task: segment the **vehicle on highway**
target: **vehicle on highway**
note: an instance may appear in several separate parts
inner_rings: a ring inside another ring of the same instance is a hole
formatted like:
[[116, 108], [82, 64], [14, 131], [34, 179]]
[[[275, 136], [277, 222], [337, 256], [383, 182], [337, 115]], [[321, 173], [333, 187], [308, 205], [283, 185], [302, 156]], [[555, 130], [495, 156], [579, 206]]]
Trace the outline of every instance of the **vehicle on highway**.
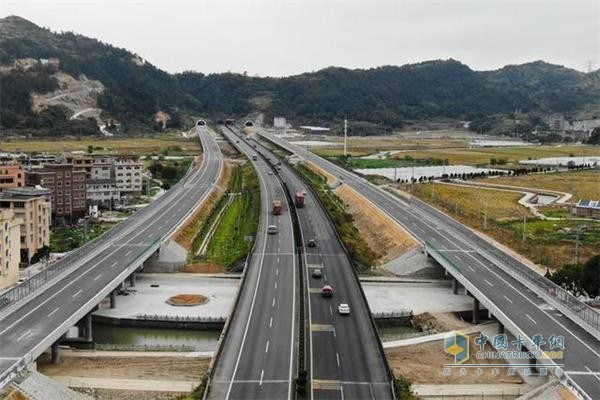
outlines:
[[269, 234], [277, 234], [278, 232], [278, 227], [275, 225], [268, 225], [267, 232]]
[[332, 297], [333, 295], [333, 290], [332, 286], [328, 285], [324, 285], [321, 290], [321, 293], [323, 297]]
[[267, 175], [273, 175], [273, 173], [270, 169], [267, 173], [269, 174]]
[[282, 213], [282, 204], [281, 200], [277, 199], [273, 201], [272, 211], [273, 215], [281, 215]]
[[316, 247], [316, 243], [315, 239], [309, 239], [307, 243], [308, 248], [309, 247], [313, 247], [312, 248]]
[[255, 161], [256, 161], [258, 156], [257, 155], [255, 152], [253, 155], [252, 153], [252, 160]]
[[295, 193], [294, 201], [297, 208], [303, 208], [304, 206], [304, 202], [305, 196], [302, 191], [299, 191]]
[[320, 269], [314, 269], [312, 273], [312, 277], [316, 279], [318, 279], [322, 278], [322, 273]]
[[341, 315], [349, 315], [350, 313], [350, 308], [348, 304], [346, 303], [340, 303], [338, 307], [338, 313]]

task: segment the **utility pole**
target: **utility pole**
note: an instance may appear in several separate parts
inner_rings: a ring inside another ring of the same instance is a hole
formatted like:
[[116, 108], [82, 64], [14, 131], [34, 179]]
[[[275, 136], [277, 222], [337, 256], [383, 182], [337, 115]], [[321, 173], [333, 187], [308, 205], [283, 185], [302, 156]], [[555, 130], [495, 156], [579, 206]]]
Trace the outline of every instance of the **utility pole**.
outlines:
[[344, 121], [344, 157], [348, 156], [347, 155], [347, 118], [345, 118]]
[[524, 211], [523, 216], [523, 227], [522, 238], [522, 242], [525, 243], [526, 239], [526, 214]]

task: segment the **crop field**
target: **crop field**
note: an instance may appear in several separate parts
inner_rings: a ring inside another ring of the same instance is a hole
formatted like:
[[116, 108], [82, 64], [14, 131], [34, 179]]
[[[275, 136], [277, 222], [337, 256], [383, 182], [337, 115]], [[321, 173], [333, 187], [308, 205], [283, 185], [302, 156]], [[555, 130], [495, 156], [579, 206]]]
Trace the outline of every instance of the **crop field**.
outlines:
[[486, 180], [487, 183], [495, 183], [520, 187], [553, 190], [570, 193], [574, 196], [572, 201], [576, 201], [580, 199], [587, 199], [600, 200], [600, 170], [595, 170], [575, 171], [544, 174], [525, 175], [510, 177], [496, 177]]
[[409, 156], [415, 159], [423, 159], [434, 158], [448, 160], [450, 164], [463, 165], [488, 165], [493, 157], [499, 160], [505, 160], [507, 164], [515, 164], [522, 160], [533, 159], [545, 157], [570, 156], [600, 156], [600, 148], [597, 146], [584, 146], [573, 145], [569, 146], [536, 146], [508, 147], [461, 149], [451, 149], [404, 151], [394, 154], [392, 158], [402, 158]]
[[137, 138], [84, 138], [78, 139], [46, 140], [11, 140], [0, 143], [0, 152], [36, 152], [59, 153], [66, 151], [87, 151], [89, 146], [93, 146], [95, 152], [102, 153], [112, 153], [146, 155], [156, 154], [173, 155], [196, 155], [201, 151], [201, 147], [198, 141], [193, 139], [187, 140], [175, 137], [141, 137]]
[[[453, 217], [475, 229], [481, 231], [527, 257], [534, 262], [553, 269], [575, 261], [575, 228], [583, 223], [579, 221], [569, 220], [551, 221], [537, 219], [526, 209], [517, 203], [521, 194], [493, 190], [445, 185], [439, 184], [420, 184], [414, 186], [414, 194], [423, 200], [446, 212]], [[599, 251], [600, 235], [600, 222], [585, 223], [587, 230], [580, 238], [580, 261], [584, 262]], [[525, 229], [525, 242], [523, 242], [523, 221], [526, 216]], [[484, 217], [487, 213], [487, 226], [484, 222]]]

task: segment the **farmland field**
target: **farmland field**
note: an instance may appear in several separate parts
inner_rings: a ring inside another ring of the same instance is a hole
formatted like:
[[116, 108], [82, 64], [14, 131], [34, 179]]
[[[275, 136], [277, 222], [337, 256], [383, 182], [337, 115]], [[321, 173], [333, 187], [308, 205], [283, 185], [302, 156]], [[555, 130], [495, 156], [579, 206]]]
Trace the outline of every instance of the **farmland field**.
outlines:
[[535, 158], [565, 156], [575, 155], [576, 156], [600, 156], [600, 148], [597, 146], [582, 146], [573, 145], [569, 146], [533, 146], [490, 148], [456, 149], [424, 150], [404, 151], [394, 154], [393, 158], [402, 158], [407, 155], [415, 159], [425, 159], [430, 158], [447, 159], [450, 164], [473, 165], [489, 164], [491, 158], [504, 159], [508, 163], [517, 163], [521, 160], [526, 160], [529, 158]]
[[[442, 210], [467, 225], [488, 235], [527, 257], [534, 262], [552, 268], [556, 268], [574, 261], [575, 229], [582, 222], [572, 220], [546, 221], [535, 218], [528, 210], [517, 203], [521, 194], [494, 190], [445, 185], [439, 184], [419, 184], [414, 186], [414, 192], [416, 196]], [[587, 224], [587, 231], [581, 238], [580, 259], [583, 263], [593, 255], [598, 253], [600, 240], [600, 223], [591, 222]], [[525, 233], [526, 241], [522, 242], [524, 214], [526, 216]], [[487, 227], [484, 226], [484, 217], [487, 209]]]
[[600, 200], [600, 170], [588, 170], [584, 171], [561, 172], [557, 173], [545, 174], [526, 175], [511, 177], [497, 177], [490, 179], [486, 179], [486, 183], [496, 183], [506, 185], [510, 185], [527, 188], [532, 188], [553, 190], [571, 193], [574, 195], [572, 201], [576, 201], [580, 199], [589, 199]]
[[86, 151], [89, 146], [94, 146], [94, 150], [101, 153], [106, 152], [114, 152], [122, 154], [135, 154], [139, 155], [160, 154], [167, 150], [168, 155], [188, 155], [197, 154], [202, 150], [198, 141], [193, 139], [187, 140], [175, 137], [141, 137], [139, 138], [82, 138], [81, 140], [73, 139], [51, 140], [13, 140], [0, 143], [0, 152], [14, 152], [18, 151], [27, 152], [37, 152], [60, 153], [67, 151]]

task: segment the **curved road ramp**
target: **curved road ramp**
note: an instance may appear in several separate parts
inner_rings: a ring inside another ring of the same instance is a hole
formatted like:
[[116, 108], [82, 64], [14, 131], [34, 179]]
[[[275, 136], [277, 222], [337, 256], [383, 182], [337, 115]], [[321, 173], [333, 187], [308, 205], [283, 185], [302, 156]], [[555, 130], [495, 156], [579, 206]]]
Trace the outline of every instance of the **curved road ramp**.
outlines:
[[223, 167], [223, 160], [219, 148], [210, 131], [205, 127], [198, 127], [196, 133], [204, 149], [203, 165], [198, 169], [190, 169], [182, 180], [157, 200], [103, 235], [68, 255], [37, 275], [0, 297], [0, 390], [4, 387], [49, 347], [53, 348], [53, 358], [58, 356], [58, 342], [68, 329], [82, 320], [86, 339], [92, 341], [91, 313], [104, 298], [110, 295], [113, 301], [115, 291], [143, 265], [144, 261], [161, 250], [161, 248], [194, 212], [210, 193]]
[[[481, 304], [500, 322], [501, 326], [515, 337], [521, 338], [526, 349], [536, 352], [539, 356], [528, 361], [531, 367], [546, 368], [582, 399], [600, 399], [600, 313], [583, 303], [566, 291], [532, 270], [518, 259], [442, 212], [416, 199], [403, 200], [370, 183], [365, 179], [272, 134], [258, 129], [257, 134], [288, 151], [314, 163], [360, 193], [416, 238], [430, 256], [443, 266], [454, 279], [455, 286], [461, 285], [473, 296], [473, 310], [478, 311]], [[556, 350], [557, 342], [563, 347], [562, 358], [542, 358], [549, 351]]]

